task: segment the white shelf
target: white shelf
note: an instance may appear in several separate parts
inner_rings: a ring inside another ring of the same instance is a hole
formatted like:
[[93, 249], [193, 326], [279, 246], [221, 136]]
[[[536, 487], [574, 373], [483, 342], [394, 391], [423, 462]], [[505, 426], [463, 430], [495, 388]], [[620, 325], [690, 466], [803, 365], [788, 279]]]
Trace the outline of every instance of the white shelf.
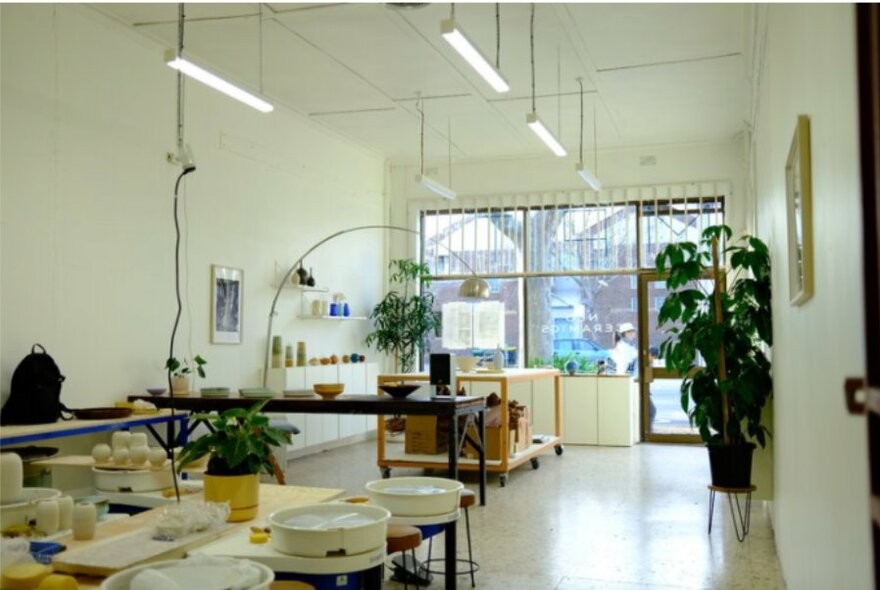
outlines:
[[307, 320], [320, 320], [335, 321], [356, 320], [361, 321], [369, 319], [364, 316], [329, 316], [303, 315], [299, 315], [296, 319]]

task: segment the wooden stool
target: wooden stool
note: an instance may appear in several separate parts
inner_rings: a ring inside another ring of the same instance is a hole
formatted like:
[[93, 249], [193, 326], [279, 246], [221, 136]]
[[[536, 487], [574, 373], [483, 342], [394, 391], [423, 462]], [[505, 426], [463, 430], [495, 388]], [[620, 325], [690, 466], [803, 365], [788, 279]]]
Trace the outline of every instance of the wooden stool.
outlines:
[[[756, 486], [752, 485], [747, 487], [735, 488], [711, 485], [707, 486], [710, 492], [708, 533], [711, 534], [715, 499], [716, 492], [721, 492], [727, 494], [731, 515], [735, 530], [736, 536], [739, 542], [743, 542], [749, 532], [751, 504], [751, 493], [756, 490]], [[739, 494], [745, 494], [745, 511], [742, 510], [739, 498]], [[736, 505], [736, 511], [734, 511], [734, 502]]]
[[[475, 574], [479, 569], [479, 564], [473, 560], [468, 508], [476, 504], [476, 494], [471, 490], [467, 488], [463, 488], [460, 495], [459, 507], [464, 510], [466, 526], [466, 531], [468, 550], [468, 559], [457, 559], [457, 561], [466, 564], [466, 568], [461, 570], [457, 570], [456, 574], [459, 575], [469, 574], [471, 579], [472, 587], [475, 587]], [[440, 574], [445, 574], [444, 570], [434, 570], [429, 568], [432, 561], [444, 561], [440, 559], [431, 557], [433, 537], [430, 537], [429, 544], [428, 559], [423, 563], [423, 567], [426, 572]]]
[[[387, 527], [386, 538], [386, 551], [388, 555], [399, 552], [411, 551], [413, 561], [415, 564], [415, 548], [421, 544], [422, 536], [420, 530], [414, 526], [389, 524]], [[407, 576], [403, 575], [404, 588], [408, 588]]]

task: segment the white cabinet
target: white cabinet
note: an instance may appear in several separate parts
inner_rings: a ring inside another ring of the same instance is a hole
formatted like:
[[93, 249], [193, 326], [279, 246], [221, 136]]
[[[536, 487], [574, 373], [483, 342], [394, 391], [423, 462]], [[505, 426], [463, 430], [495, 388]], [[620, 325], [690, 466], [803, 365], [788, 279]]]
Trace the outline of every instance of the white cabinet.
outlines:
[[572, 444], [578, 444], [614, 446], [629, 446], [638, 441], [638, 385], [628, 376], [563, 376], [563, 441]]
[[[312, 389], [315, 383], [343, 383], [345, 387], [344, 392], [351, 394], [376, 394], [378, 367], [376, 363], [356, 363], [352, 364], [322, 365], [287, 368], [275, 368], [268, 370], [267, 387], [275, 391]], [[292, 448], [296, 450], [331, 442], [373, 430], [374, 422], [369, 421], [370, 416], [357, 416], [326, 414], [286, 414], [287, 420], [300, 428], [302, 433], [294, 438]]]

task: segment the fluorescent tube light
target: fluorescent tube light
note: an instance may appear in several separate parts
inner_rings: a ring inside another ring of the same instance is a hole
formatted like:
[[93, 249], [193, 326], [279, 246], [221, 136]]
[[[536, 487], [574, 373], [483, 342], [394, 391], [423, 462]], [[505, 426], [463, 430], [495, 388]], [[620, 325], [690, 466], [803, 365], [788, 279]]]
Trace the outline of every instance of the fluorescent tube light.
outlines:
[[446, 199], [452, 200], [456, 198], [456, 193], [451, 189], [445, 186], [425, 175], [420, 174], [416, 176], [416, 181], [426, 188]]
[[592, 172], [584, 166], [583, 162], [576, 163], [576, 171], [582, 178], [593, 190], [597, 192], [601, 190], [601, 183]]
[[441, 33], [443, 37], [486, 81], [496, 92], [503, 93], [509, 91], [509, 84], [471, 41], [467, 37], [459, 27], [454, 19], [446, 19], [441, 22]]
[[538, 117], [536, 112], [527, 114], [527, 124], [532, 130], [551, 150], [557, 156], [562, 157], [567, 155], [566, 151], [556, 138], [546, 127]]
[[165, 61], [170, 67], [223, 93], [253, 108], [265, 113], [271, 112], [274, 108], [271, 104], [255, 96], [228, 82], [184, 58], [177, 56], [173, 50], [166, 50]]

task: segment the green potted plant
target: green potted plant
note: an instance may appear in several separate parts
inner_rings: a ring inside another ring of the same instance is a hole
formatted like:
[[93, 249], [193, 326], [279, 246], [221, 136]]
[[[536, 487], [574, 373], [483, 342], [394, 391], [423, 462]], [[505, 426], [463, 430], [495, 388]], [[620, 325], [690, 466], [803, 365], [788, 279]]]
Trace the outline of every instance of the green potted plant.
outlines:
[[191, 379], [194, 372], [201, 378], [205, 378], [206, 374], [203, 366], [208, 363], [202, 356], [196, 355], [191, 361], [185, 358], [181, 361], [174, 357], [169, 358], [166, 362], [166, 369], [171, 373], [171, 395], [188, 395], [191, 385]]
[[395, 360], [395, 372], [412, 372], [418, 353], [424, 350], [428, 333], [433, 332], [437, 334], [441, 325], [439, 313], [433, 311], [434, 295], [424, 290], [420, 292], [416, 285], [420, 284], [425, 290], [430, 286], [431, 278], [428, 266], [409, 259], [398, 259], [391, 262], [389, 266], [393, 271], [390, 278], [391, 283], [402, 286], [402, 293], [392, 289], [373, 309], [370, 315], [375, 329], [366, 338], [367, 347], [375, 345], [375, 350], [392, 354]]
[[190, 420], [202, 420], [210, 425], [212, 431], [185, 445], [178, 459], [178, 463], [181, 468], [206, 456], [210, 456], [204, 478], [204, 495], [206, 501], [222, 502], [229, 501], [231, 508], [229, 522], [248, 520], [256, 516], [259, 499], [259, 473], [264, 472], [274, 476], [276, 467], [272, 459], [272, 447], [290, 443], [290, 434], [269, 425], [269, 418], [260, 413], [269, 399], [258, 402], [248, 409], [232, 408], [218, 414], [198, 414], [191, 416]]
[[[660, 353], [668, 369], [682, 374], [681, 405], [709, 449], [713, 484], [728, 487], [746, 487], [751, 485], [751, 461], [756, 442], [764, 448], [769, 431], [761, 422], [762, 409], [772, 393], [771, 364], [764, 351], [772, 344], [770, 257], [766, 244], [753, 236], [745, 236], [723, 250], [729, 256], [730, 270], [722, 274], [718, 241], [731, 239], [732, 231], [725, 225], [707, 227], [698, 243], [686, 242], [668, 245], [656, 257], [656, 271], [665, 275], [669, 293], [658, 314], [659, 327], [669, 325], [669, 337], [661, 344]], [[701, 279], [712, 278], [713, 286], [711, 293], [698, 288]]]

